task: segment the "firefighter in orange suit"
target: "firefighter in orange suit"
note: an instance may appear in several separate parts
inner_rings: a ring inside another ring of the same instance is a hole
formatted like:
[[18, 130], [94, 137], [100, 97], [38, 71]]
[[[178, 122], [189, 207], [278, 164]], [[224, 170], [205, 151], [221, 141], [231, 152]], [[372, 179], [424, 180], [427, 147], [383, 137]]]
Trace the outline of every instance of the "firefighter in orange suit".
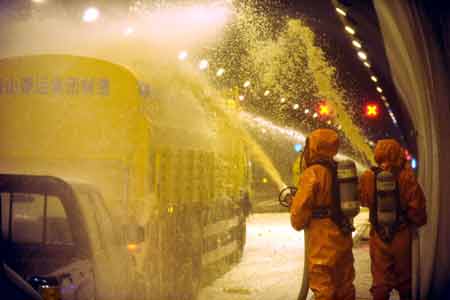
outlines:
[[291, 214], [291, 224], [296, 230], [309, 229], [309, 237], [305, 244], [309, 249], [308, 259], [309, 283], [316, 300], [355, 300], [353, 256], [352, 249], [353, 244], [351, 231], [338, 207], [334, 205], [336, 197], [334, 179], [335, 175], [332, 170], [336, 170], [336, 162], [332, 159], [337, 153], [339, 145], [339, 139], [337, 133], [330, 129], [318, 129], [311, 133], [305, 146], [304, 158], [307, 166], [299, 178], [298, 190], [293, 199], [290, 210]]
[[398, 142], [392, 139], [385, 139], [378, 142], [375, 148], [375, 160], [379, 166], [367, 171], [360, 177], [359, 186], [359, 194], [361, 205], [369, 207], [371, 224], [370, 241], [371, 270], [373, 278], [371, 291], [374, 300], [388, 300], [391, 290], [395, 289], [399, 292], [401, 300], [407, 300], [412, 299], [411, 280], [411, 257], [412, 235], [416, 228], [426, 224], [427, 214], [426, 216], [425, 198], [412, 170], [405, 158], [404, 151]]

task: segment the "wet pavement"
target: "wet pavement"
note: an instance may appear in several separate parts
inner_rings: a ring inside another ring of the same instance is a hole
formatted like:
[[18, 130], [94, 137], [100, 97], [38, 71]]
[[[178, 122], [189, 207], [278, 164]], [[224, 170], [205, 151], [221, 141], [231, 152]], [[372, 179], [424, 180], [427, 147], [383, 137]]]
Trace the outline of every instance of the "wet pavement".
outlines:
[[[248, 221], [247, 233], [247, 242], [242, 260], [237, 266], [209, 286], [201, 290], [198, 300], [285, 300], [296, 299], [299, 291], [302, 278], [303, 262], [303, 233], [296, 232], [291, 228], [288, 213], [253, 214]], [[368, 234], [368, 211], [362, 211], [355, 220], [357, 231], [355, 238], [357, 241], [354, 249], [356, 274], [355, 285], [357, 289], [357, 299], [372, 299], [369, 290], [371, 283], [369, 251], [367, 240]], [[394, 295], [391, 299], [397, 299]]]
[[249, 217], [247, 228], [247, 241], [242, 260], [237, 266], [200, 292], [199, 300], [243, 300], [254, 299], [262, 300], [295, 299], [300, 287], [303, 262], [303, 233], [296, 232], [290, 226], [288, 213], [269, 213], [267, 214], [255, 214]]

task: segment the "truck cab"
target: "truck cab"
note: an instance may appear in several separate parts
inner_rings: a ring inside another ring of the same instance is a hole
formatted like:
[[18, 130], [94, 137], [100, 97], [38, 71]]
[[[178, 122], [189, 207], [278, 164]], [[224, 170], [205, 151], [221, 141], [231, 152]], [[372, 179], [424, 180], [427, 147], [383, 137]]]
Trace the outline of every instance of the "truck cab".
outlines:
[[105, 206], [102, 196], [92, 185], [66, 181], [58, 177], [28, 175], [0, 174], [1, 225], [4, 259], [6, 264], [42, 294], [46, 293], [48, 289], [53, 289], [63, 299], [128, 299], [130, 295], [130, 255], [128, 254], [123, 232], [114, 221]]

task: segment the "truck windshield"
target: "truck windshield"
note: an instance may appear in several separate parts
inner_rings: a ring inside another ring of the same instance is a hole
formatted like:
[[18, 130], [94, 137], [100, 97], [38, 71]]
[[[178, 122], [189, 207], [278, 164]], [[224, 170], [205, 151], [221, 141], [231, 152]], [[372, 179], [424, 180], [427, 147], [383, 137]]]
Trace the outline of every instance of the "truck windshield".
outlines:
[[5, 241], [9, 241], [18, 244], [34, 244], [57, 245], [72, 245], [73, 241], [66, 213], [60, 199], [56, 196], [45, 194], [28, 193], [24, 192], [18, 193], [0, 192], [1, 201], [2, 223], [2, 236]]
[[80, 206], [82, 207], [83, 213], [86, 217], [86, 221], [94, 243], [99, 244], [97, 245], [105, 250], [108, 246], [120, 244], [122, 239], [120, 232], [115, 224], [113, 224], [111, 215], [103, 203], [103, 199], [97, 192], [77, 187], [74, 187], [75, 192], [80, 202]]

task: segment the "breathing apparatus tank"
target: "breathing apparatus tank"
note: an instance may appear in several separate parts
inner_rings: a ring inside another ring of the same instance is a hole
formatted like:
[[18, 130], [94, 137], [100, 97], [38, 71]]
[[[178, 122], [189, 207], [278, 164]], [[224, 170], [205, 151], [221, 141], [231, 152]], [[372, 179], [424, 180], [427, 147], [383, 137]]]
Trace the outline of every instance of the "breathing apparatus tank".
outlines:
[[344, 160], [337, 163], [337, 179], [339, 187], [340, 208], [344, 216], [353, 224], [353, 218], [359, 213], [360, 209], [360, 203], [358, 200], [357, 187], [358, 183], [358, 179], [356, 170], [356, 166], [354, 162], [350, 160]]
[[386, 227], [390, 227], [394, 225], [397, 220], [397, 213], [396, 188], [396, 182], [395, 178], [391, 172], [383, 171], [378, 173], [376, 177], [376, 196], [377, 208], [376, 206], [377, 219], [376, 221], [379, 226]]

